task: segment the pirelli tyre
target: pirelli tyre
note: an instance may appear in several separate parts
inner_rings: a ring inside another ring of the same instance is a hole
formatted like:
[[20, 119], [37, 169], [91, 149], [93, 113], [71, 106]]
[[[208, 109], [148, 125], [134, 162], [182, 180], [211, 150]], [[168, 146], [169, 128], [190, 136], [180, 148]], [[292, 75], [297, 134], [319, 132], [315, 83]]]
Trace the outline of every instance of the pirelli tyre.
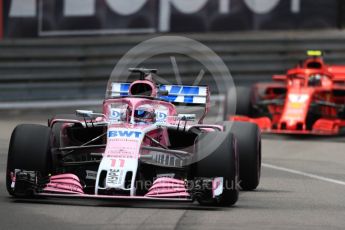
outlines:
[[56, 148], [63, 147], [64, 142], [61, 139], [61, 132], [65, 124], [60, 122], [55, 123], [52, 127], [51, 125], [52, 121], [56, 119], [66, 119], [77, 120], [81, 119], [74, 114], [64, 114], [62, 115], [57, 115], [54, 117], [50, 119], [49, 118], [48, 125], [50, 126], [52, 135], [51, 136], [51, 146], [52, 148]]
[[[253, 111], [252, 98], [252, 88], [250, 87], [243, 86], [240, 86], [236, 87], [236, 102], [233, 98], [231, 93], [227, 93], [225, 100], [224, 107], [224, 120], [228, 120], [230, 114], [231, 115], [235, 115], [231, 113], [235, 113], [236, 116], [237, 115], [249, 116], [251, 115]], [[231, 110], [236, 104], [236, 111], [231, 111]]]
[[225, 129], [230, 129], [237, 139], [239, 156], [239, 169], [240, 185], [242, 189], [247, 191], [256, 189], [259, 184], [260, 180], [261, 170], [261, 134], [260, 130], [257, 125], [252, 123], [246, 122], [223, 122]]
[[[193, 164], [192, 167], [194, 178], [210, 178], [223, 177], [223, 191], [221, 195], [217, 197], [210, 196], [198, 197], [197, 199], [200, 204], [204, 205], [227, 206], [231, 206], [237, 202], [238, 198], [239, 189], [237, 185], [239, 164], [236, 144], [236, 140], [231, 132], [211, 132], [199, 134], [196, 146], [196, 156], [201, 156], [202, 159]], [[217, 148], [210, 148], [215, 150], [211, 153], [204, 152], [209, 148], [211, 144], [216, 144]]]
[[21, 188], [18, 192], [12, 189], [11, 186], [12, 181], [11, 176], [15, 171], [17, 169], [28, 171], [34, 171], [40, 173], [40, 176], [47, 176], [50, 171], [52, 167], [51, 159], [50, 144], [50, 140], [51, 132], [50, 128], [45, 126], [33, 124], [23, 124], [17, 126], [12, 133], [10, 141], [8, 155], [6, 177], [6, 186], [10, 195], [18, 196], [16, 195], [24, 196], [30, 194], [25, 194], [25, 188]]

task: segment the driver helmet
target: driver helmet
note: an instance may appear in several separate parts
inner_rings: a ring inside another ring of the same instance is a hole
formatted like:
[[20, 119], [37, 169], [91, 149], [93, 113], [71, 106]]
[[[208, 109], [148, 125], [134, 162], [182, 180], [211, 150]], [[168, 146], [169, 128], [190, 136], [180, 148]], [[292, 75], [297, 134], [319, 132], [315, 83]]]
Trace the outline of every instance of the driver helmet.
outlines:
[[308, 85], [311, 86], [319, 86], [321, 85], [321, 81], [322, 77], [320, 74], [313, 74], [315, 75], [311, 75], [308, 80]]
[[137, 123], [155, 123], [156, 119], [156, 117], [155, 110], [152, 108], [143, 107], [139, 107], [135, 109], [134, 114], [134, 121]]

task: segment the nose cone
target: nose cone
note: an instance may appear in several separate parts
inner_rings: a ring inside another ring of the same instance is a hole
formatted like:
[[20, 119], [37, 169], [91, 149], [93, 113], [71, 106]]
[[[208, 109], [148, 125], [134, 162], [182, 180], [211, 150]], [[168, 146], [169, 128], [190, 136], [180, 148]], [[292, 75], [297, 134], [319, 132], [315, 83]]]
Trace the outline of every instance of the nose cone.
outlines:
[[305, 123], [308, 112], [309, 107], [313, 92], [312, 90], [305, 88], [307, 89], [291, 90], [289, 91], [286, 100], [283, 112], [279, 123], [281, 129], [292, 130], [301, 130], [305, 129]]

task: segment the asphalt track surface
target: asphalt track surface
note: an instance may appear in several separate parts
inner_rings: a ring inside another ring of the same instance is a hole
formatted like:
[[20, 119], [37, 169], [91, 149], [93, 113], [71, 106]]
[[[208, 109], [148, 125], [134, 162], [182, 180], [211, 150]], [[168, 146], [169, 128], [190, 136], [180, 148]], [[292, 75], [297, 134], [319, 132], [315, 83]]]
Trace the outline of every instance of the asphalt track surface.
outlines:
[[232, 208], [211, 208], [201, 207], [197, 204], [153, 203], [122, 203], [103, 201], [51, 199], [42, 201], [38, 200], [18, 200], [10, 197], [5, 188], [5, 170], [9, 140], [12, 129], [19, 123], [45, 123], [46, 119], [42, 115], [40, 118], [30, 119], [26, 116], [0, 120], [0, 229], [47, 229], [51, 230], [56, 229], [196, 229], [254, 229], [258, 230], [295, 229], [305, 229], [309, 230], [323, 229], [345, 229], [345, 138], [302, 138], [280, 137], [272, 135], [264, 136], [263, 143], [263, 158], [262, 181], [256, 192], [241, 192], [239, 202]]

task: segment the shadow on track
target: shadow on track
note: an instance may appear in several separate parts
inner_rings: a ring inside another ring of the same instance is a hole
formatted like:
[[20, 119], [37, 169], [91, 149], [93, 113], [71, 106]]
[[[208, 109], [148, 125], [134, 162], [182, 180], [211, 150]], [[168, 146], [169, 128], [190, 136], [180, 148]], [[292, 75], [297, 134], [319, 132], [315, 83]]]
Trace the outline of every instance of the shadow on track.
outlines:
[[345, 143], [345, 136], [326, 136], [308, 135], [304, 135], [284, 134], [271, 134], [266, 133], [262, 134], [262, 139], [275, 140], [294, 141], [311, 141], [316, 142], [314, 141], [321, 142], [328, 142]]
[[29, 204], [52, 205], [64, 205], [73, 206], [96, 207], [112, 207], [117, 208], [115, 207], [124, 208], [151, 208], [166, 209], [189, 210], [196, 210], [203, 211], [217, 210], [232, 209], [233, 207], [226, 208], [220, 207], [202, 206], [195, 202], [193, 203], [185, 203], [167, 202], [163, 202], [157, 201], [153, 202], [141, 201], [143, 202], [133, 201], [119, 201], [99, 200], [77, 199], [51, 198], [30, 198], [26, 199], [22, 198], [14, 198], [8, 197], [6, 200], [13, 203]]

